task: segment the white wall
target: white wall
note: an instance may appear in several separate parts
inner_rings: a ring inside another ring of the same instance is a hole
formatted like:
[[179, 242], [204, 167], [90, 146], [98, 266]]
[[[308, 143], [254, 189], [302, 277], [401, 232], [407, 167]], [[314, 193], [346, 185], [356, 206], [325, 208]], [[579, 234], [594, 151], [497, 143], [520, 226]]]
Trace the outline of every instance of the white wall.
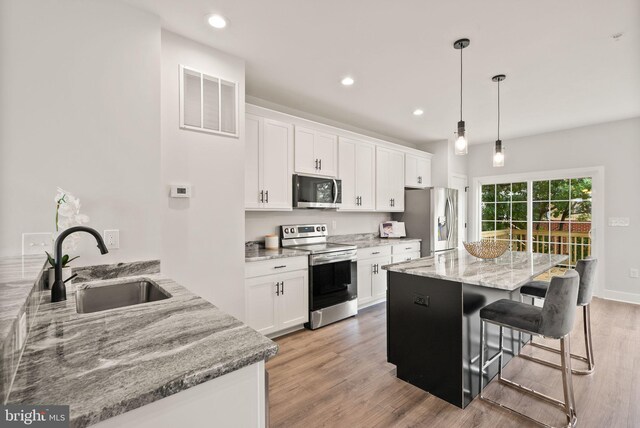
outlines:
[[[324, 223], [328, 225], [330, 235], [336, 235], [360, 233], [377, 233], [379, 229], [379, 224], [391, 218], [390, 213], [373, 213], [339, 212], [332, 210], [299, 209], [291, 212], [253, 212], [247, 211], [245, 215], [245, 237], [246, 241], [264, 240], [264, 235], [273, 233], [279, 234], [278, 226], [289, 224]], [[333, 221], [337, 223], [333, 229]]]
[[159, 18], [118, 2], [60, 0], [56, 1], [4, 0], [0, 3], [0, 178], [0, 256], [21, 254], [21, 232], [53, 232], [56, 185], [76, 194], [82, 201], [82, 211], [91, 217], [89, 225], [99, 230], [119, 228], [121, 248], [101, 257], [95, 246], [95, 241], [86, 234], [82, 240], [77, 265], [160, 258], [160, 219], [158, 211], [160, 200], [160, 26]]
[[[605, 224], [603, 232], [596, 231], [596, 238], [604, 239], [605, 297], [640, 303], [640, 279], [629, 277], [629, 268], [640, 268], [640, 252], [638, 248], [640, 241], [640, 162], [640, 118], [625, 120], [561, 131], [507, 141], [503, 143], [505, 151], [505, 166], [501, 168], [492, 168], [493, 144], [471, 145], [468, 157], [468, 172], [470, 180], [477, 177], [600, 166], [604, 167], [604, 210]], [[630, 217], [630, 227], [608, 227], [605, 221], [610, 217]], [[470, 218], [471, 236], [474, 236], [477, 220], [474, 215]]]
[[[243, 60], [164, 30], [162, 34], [162, 183], [165, 193], [162, 203], [162, 271], [223, 310], [242, 319], [244, 315], [244, 196], [244, 114], [245, 66]], [[212, 75], [239, 82], [240, 113], [239, 118], [240, 139], [179, 129], [179, 67], [180, 63]], [[172, 183], [188, 183], [192, 185], [192, 199], [172, 199], [168, 197], [168, 186]]]
[[422, 143], [416, 148], [433, 154], [432, 163], [432, 185], [440, 187], [450, 187], [450, 178], [452, 174], [456, 174], [467, 175], [467, 167], [468, 157], [455, 155], [454, 150], [454, 141], [451, 139], [438, 141]]

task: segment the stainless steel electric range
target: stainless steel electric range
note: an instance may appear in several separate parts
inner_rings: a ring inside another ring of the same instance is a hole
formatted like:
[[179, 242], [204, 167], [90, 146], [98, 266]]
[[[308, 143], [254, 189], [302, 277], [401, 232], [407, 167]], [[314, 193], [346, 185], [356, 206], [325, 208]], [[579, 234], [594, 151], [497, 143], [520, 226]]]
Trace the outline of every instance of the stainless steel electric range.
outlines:
[[328, 233], [326, 224], [307, 224], [303, 225], [287, 225], [281, 226], [282, 247], [304, 250], [309, 251], [309, 322], [304, 325], [310, 329], [315, 329], [357, 314], [357, 271], [356, 246], [352, 245], [329, 243], [327, 239]]

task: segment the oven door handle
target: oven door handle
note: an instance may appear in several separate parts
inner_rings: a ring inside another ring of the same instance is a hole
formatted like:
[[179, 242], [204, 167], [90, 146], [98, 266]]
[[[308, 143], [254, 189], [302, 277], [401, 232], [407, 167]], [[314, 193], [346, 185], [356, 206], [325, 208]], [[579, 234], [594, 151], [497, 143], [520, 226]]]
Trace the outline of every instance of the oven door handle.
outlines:
[[337, 255], [319, 255], [313, 256], [310, 260], [310, 265], [313, 266], [321, 265], [346, 261], [352, 262], [357, 260], [356, 254], [345, 254], [344, 253]]
[[333, 202], [334, 206], [336, 204], [338, 196], [337, 182], [336, 179], [332, 179], [334, 186], [333, 184], [333, 189], [332, 187], [334, 197]]

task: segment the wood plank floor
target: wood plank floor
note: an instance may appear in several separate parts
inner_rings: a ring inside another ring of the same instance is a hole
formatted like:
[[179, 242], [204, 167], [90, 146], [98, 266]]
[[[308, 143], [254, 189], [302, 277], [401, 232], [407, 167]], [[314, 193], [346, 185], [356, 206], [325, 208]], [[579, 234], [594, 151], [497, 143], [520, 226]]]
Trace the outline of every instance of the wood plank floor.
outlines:
[[[361, 311], [358, 316], [314, 331], [302, 330], [275, 340], [281, 346], [278, 355], [267, 363], [270, 379], [270, 418], [272, 427], [512, 427], [536, 426], [517, 416], [476, 399], [463, 411], [395, 377], [395, 366], [386, 362], [386, 314], [384, 303]], [[596, 370], [591, 376], [573, 376], [577, 406], [579, 427], [640, 427], [640, 306], [598, 299], [594, 299], [591, 310]], [[516, 358], [505, 368], [505, 376], [559, 398], [562, 394], [560, 372], [551, 368]], [[556, 426], [566, 422], [560, 410], [497, 384], [494, 380], [487, 388], [487, 394], [504, 402], [535, 418]], [[572, 352], [584, 353], [581, 311], [572, 338]], [[542, 355], [537, 348], [525, 347], [525, 352]]]

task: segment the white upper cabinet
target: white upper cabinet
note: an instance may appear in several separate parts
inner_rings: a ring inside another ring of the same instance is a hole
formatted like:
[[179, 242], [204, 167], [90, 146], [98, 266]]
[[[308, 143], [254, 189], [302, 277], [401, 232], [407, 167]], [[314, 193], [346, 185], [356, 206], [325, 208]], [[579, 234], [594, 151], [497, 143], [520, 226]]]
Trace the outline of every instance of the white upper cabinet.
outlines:
[[339, 157], [338, 168], [339, 172], [338, 176], [342, 182], [342, 204], [340, 210], [359, 211], [375, 211], [375, 146], [372, 144], [340, 137], [338, 148]]
[[404, 170], [405, 164], [403, 152], [391, 149], [381, 147], [377, 147], [376, 152], [376, 210], [388, 212], [404, 211], [404, 191], [405, 175]]
[[295, 126], [295, 160], [294, 164], [296, 173], [317, 175], [333, 177], [337, 177], [338, 171], [338, 150], [337, 136], [330, 134], [307, 128]]
[[245, 169], [245, 210], [292, 210], [292, 183], [291, 179], [293, 168], [293, 126], [289, 124], [248, 114], [246, 118]]
[[431, 186], [431, 159], [426, 157], [414, 155], [407, 153], [405, 156], [405, 186], [415, 188], [423, 188]]

